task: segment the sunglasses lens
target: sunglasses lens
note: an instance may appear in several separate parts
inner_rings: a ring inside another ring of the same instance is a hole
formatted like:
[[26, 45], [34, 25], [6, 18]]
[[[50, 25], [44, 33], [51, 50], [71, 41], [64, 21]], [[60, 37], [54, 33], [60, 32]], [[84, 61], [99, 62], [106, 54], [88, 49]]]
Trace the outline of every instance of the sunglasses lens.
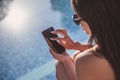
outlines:
[[73, 15], [73, 19], [77, 19], [79, 17], [77, 15]]
[[75, 22], [78, 26], [80, 22], [80, 20], [77, 15], [73, 15], [72, 18], [72, 19], [74, 22], [74, 24]]

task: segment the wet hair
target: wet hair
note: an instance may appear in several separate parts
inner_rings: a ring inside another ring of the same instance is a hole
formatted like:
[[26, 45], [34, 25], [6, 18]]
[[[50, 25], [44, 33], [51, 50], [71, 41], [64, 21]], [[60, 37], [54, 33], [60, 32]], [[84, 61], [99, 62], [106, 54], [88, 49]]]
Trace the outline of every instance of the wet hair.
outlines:
[[120, 48], [119, 50], [120, 46], [120, 5], [119, 0], [72, 0], [72, 4], [73, 8], [79, 17], [82, 17], [89, 25], [92, 33], [91, 38], [91, 43], [94, 40], [97, 45], [99, 46], [99, 50], [98, 50], [102, 56], [103, 55], [106, 58], [111, 65], [113, 69], [115, 74], [116, 80], [120, 80]]

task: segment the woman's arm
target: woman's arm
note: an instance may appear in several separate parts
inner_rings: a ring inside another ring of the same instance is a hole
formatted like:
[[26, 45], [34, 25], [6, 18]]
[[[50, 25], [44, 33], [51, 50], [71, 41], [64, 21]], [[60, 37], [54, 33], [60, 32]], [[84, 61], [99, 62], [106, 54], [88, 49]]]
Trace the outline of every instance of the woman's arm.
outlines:
[[78, 50], [82, 52], [93, 47], [93, 45], [89, 44], [82, 44], [79, 42], [74, 42], [74, 50]]
[[56, 60], [60, 61], [63, 65], [64, 66], [67, 77], [68, 80], [76, 80], [76, 77], [75, 66], [74, 62], [69, 55], [65, 52], [61, 54], [59, 54], [55, 53], [51, 48], [50, 51], [52, 55]]
[[69, 59], [64, 62], [63, 63], [64, 66], [67, 74], [66, 75], [68, 76], [68, 80], [76, 80], [76, 77], [75, 66], [74, 62], [71, 58]]

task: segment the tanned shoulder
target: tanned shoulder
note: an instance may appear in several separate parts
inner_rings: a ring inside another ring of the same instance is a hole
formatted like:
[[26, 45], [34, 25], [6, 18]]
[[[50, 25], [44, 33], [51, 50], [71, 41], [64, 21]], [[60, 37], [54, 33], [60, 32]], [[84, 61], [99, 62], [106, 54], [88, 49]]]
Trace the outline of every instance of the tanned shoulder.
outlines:
[[113, 70], [108, 62], [105, 58], [96, 56], [93, 54], [93, 50], [92, 49], [88, 49], [90, 50], [87, 50], [83, 52], [76, 56], [75, 60], [76, 74], [78, 79], [76, 80], [115, 80], [114, 78], [114, 74]]

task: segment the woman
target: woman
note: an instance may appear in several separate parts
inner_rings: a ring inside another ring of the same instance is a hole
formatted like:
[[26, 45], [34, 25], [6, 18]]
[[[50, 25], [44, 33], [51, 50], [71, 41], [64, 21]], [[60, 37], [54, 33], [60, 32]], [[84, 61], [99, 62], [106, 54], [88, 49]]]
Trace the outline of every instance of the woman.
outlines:
[[[120, 10], [119, 3], [116, 1], [118, 0], [72, 0], [72, 5], [76, 15], [75, 14], [74, 18], [78, 17], [79, 18], [73, 20], [77, 22], [78, 22], [86, 33], [91, 36], [89, 43], [89, 45], [83, 45], [80, 43], [73, 42], [67, 34], [66, 30], [60, 29], [57, 30], [51, 33], [56, 34], [60, 33], [65, 37], [61, 38], [55, 38], [51, 40], [58, 40], [60, 44], [64, 46], [67, 49], [73, 49], [78, 50], [80, 51], [76, 52], [73, 58], [70, 58], [70, 57], [67, 52], [65, 52], [61, 54], [56, 54], [51, 48], [50, 51], [53, 56], [57, 61], [56, 65], [56, 69], [57, 79], [60, 80], [120, 80], [120, 48], [119, 50], [120, 44], [120, 36], [119, 38], [120, 30], [119, 31], [120, 23]], [[95, 45], [92, 45], [92, 43], [94, 40]]]

